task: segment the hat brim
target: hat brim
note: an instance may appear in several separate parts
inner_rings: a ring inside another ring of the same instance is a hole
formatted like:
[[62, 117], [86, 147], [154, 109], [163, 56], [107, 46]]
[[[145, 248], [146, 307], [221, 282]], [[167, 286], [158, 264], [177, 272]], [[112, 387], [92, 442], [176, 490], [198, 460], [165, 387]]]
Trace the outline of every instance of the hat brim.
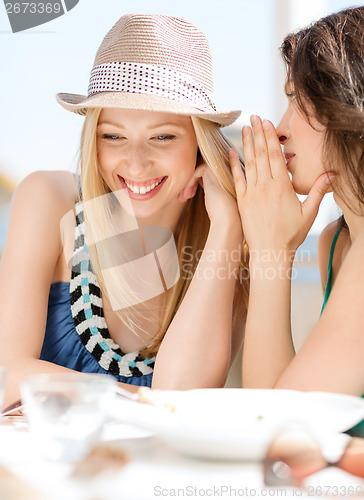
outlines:
[[112, 108], [135, 109], [150, 111], [165, 112], [193, 116], [199, 117], [216, 123], [222, 127], [230, 125], [240, 116], [241, 111], [219, 112], [205, 112], [171, 99], [153, 95], [124, 92], [102, 92], [88, 97], [82, 95], [74, 94], [60, 93], [56, 95], [57, 102], [67, 110], [71, 111], [78, 114], [85, 115], [88, 108]]

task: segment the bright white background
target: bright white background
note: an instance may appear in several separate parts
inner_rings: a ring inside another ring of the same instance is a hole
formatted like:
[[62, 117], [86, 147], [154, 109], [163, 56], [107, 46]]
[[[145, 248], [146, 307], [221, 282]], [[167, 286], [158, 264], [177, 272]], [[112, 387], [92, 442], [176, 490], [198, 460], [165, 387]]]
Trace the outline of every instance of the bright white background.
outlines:
[[[359, 3], [354, 0], [233, 0], [186, 0], [179, 2], [160, 0], [79, 0], [79, 4], [67, 14], [51, 22], [20, 33], [12, 34], [4, 5], [0, 3], [0, 59], [1, 63], [0, 98], [1, 119], [0, 126], [0, 174], [16, 184], [29, 173], [38, 169], [59, 169], [74, 170], [83, 118], [66, 111], [57, 104], [55, 97], [56, 92], [86, 93], [89, 75], [96, 51], [105, 34], [121, 15], [131, 12], [168, 14], [183, 17], [197, 25], [209, 38], [214, 61], [216, 102], [219, 109], [243, 109], [243, 116], [238, 126], [253, 112], [270, 119], [277, 124], [284, 108], [282, 85], [283, 66], [278, 55], [278, 46], [284, 34], [330, 12]], [[318, 224], [318, 230], [331, 216], [332, 204], [328, 200]]]

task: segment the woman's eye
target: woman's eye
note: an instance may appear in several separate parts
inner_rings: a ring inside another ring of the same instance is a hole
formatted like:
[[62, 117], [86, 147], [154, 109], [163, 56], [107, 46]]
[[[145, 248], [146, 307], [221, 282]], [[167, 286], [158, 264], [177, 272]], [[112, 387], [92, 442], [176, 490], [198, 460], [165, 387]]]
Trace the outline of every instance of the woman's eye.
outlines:
[[117, 140], [122, 139], [122, 137], [117, 135], [111, 134], [103, 134], [102, 137], [102, 139], [113, 141]]
[[173, 135], [160, 135], [156, 136], [156, 138], [158, 141], [167, 141], [175, 139], [175, 136]]

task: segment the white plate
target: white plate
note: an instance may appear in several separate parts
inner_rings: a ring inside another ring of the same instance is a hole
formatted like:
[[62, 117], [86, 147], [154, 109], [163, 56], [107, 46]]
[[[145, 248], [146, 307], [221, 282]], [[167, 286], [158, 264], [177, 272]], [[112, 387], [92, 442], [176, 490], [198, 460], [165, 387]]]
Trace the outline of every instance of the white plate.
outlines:
[[[181, 452], [192, 456], [216, 459], [241, 460], [258, 460], [262, 459], [273, 436], [290, 422], [300, 422], [317, 432], [332, 433], [346, 431], [364, 418], [364, 400], [358, 397], [328, 393], [290, 391], [286, 390], [240, 389], [198, 389], [189, 391], [163, 391], [157, 394], [157, 406], [122, 400], [117, 401], [112, 411], [113, 417], [145, 428], [155, 432], [171, 446]], [[173, 412], [163, 406], [164, 402], [174, 408]]]

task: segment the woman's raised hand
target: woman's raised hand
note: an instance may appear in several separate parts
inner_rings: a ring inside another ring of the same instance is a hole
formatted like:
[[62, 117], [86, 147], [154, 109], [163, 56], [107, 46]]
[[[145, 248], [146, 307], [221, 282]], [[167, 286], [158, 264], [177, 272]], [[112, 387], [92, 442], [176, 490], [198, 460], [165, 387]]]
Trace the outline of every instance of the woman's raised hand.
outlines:
[[228, 225], [235, 224], [240, 227], [240, 223], [239, 213], [236, 201], [223, 189], [213, 171], [204, 163], [196, 168], [192, 177], [184, 190], [180, 194], [179, 199], [182, 203], [195, 195], [199, 183], [203, 187], [205, 194], [205, 204], [211, 223], [216, 225], [220, 224]]
[[232, 171], [237, 193], [238, 205], [245, 237], [249, 246], [250, 250], [282, 250], [295, 251], [304, 240], [317, 214], [320, 203], [324, 195], [330, 188], [332, 176], [324, 173], [316, 180], [305, 201], [301, 203], [294, 190], [291, 182], [276, 131], [272, 123], [266, 119], [262, 122], [259, 117], [253, 115], [251, 119], [252, 127], [245, 126], [242, 133], [245, 167], [245, 179], [239, 163], [237, 152], [232, 149], [229, 153]]

